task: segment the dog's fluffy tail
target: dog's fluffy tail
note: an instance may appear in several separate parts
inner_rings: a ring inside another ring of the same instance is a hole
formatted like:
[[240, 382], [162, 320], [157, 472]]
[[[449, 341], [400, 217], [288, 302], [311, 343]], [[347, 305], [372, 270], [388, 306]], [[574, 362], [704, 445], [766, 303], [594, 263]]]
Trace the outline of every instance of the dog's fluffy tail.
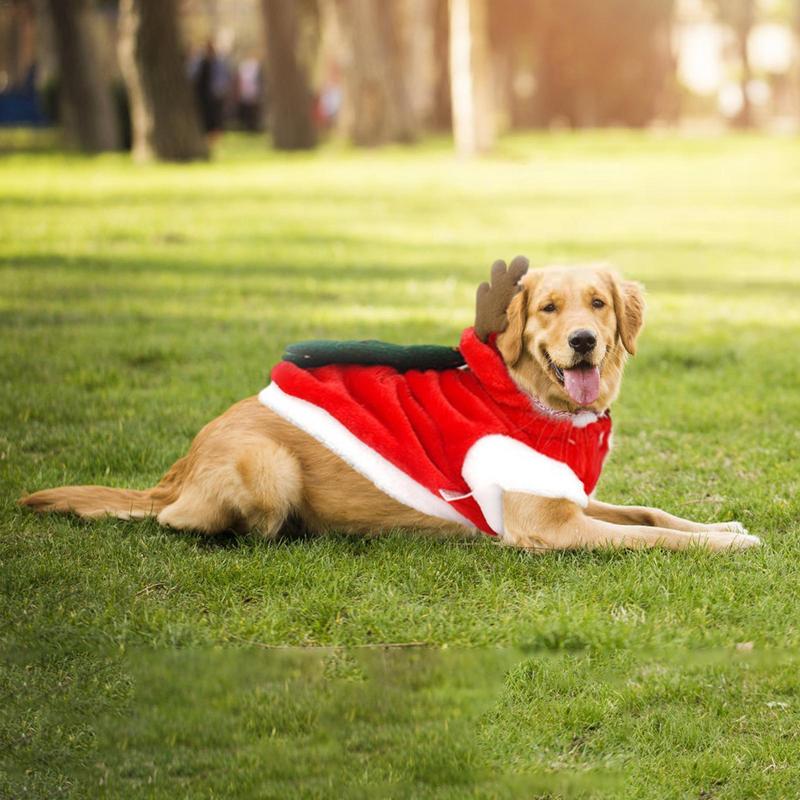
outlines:
[[123, 519], [140, 519], [157, 515], [165, 507], [176, 500], [180, 492], [185, 470], [185, 459], [179, 459], [155, 487], [145, 490], [119, 489], [101, 486], [67, 486], [39, 491], [20, 499], [19, 504], [39, 513], [73, 513], [85, 518], [111, 516]]

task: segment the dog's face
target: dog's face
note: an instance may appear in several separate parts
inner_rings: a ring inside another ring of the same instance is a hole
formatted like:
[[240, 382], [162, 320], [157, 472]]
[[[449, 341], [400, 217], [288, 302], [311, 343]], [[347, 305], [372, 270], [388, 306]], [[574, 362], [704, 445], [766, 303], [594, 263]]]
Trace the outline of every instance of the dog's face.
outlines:
[[635, 353], [635, 342], [643, 322], [644, 302], [639, 284], [620, 280], [614, 272], [604, 267], [556, 268], [528, 272], [520, 282], [522, 289], [513, 299], [508, 308], [508, 328], [497, 337], [497, 345], [513, 377], [522, 388], [554, 409], [574, 411], [587, 409], [599, 412], [605, 411], [617, 396], [627, 355]]

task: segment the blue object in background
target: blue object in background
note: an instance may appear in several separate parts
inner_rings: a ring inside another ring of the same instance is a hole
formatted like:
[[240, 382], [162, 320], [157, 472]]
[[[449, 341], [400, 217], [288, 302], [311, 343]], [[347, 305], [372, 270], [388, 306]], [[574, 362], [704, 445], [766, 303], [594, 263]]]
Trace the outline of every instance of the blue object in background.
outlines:
[[24, 81], [0, 93], [0, 125], [27, 125], [38, 126], [47, 125], [49, 121], [41, 108], [36, 87], [35, 65], [30, 68]]

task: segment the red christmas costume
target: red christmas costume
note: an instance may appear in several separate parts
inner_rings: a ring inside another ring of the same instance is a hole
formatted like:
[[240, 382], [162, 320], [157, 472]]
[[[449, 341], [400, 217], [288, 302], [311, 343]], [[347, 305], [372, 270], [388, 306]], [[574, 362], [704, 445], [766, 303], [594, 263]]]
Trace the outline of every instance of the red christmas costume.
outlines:
[[513, 491], [566, 499], [585, 506], [598, 480], [609, 446], [612, 422], [607, 414], [599, 416], [588, 410], [574, 414], [551, 412], [517, 387], [492, 341], [485, 345], [471, 327], [463, 332], [459, 348], [467, 364], [459, 369], [398, 371], [391, 367], [334, 364], [305, 369], [283, 360], [272, 369], [271, 383], [259, 396], [262, 403], [322, 443], [392, 498], [421, 512], [480, 529], [490, 535], [503, 535], [502, 492]]

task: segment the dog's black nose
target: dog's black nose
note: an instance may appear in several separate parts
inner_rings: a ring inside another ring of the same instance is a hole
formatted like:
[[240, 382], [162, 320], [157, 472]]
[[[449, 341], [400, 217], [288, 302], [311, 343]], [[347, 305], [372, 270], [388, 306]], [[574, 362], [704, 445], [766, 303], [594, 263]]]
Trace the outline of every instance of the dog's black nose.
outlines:
[[591, 331], [586, 329], [579, 329], [570, 335], [568, 341], [571, 348], [581, 355], [585, 355], [595, 348], [597, 341], [595, 334]]

